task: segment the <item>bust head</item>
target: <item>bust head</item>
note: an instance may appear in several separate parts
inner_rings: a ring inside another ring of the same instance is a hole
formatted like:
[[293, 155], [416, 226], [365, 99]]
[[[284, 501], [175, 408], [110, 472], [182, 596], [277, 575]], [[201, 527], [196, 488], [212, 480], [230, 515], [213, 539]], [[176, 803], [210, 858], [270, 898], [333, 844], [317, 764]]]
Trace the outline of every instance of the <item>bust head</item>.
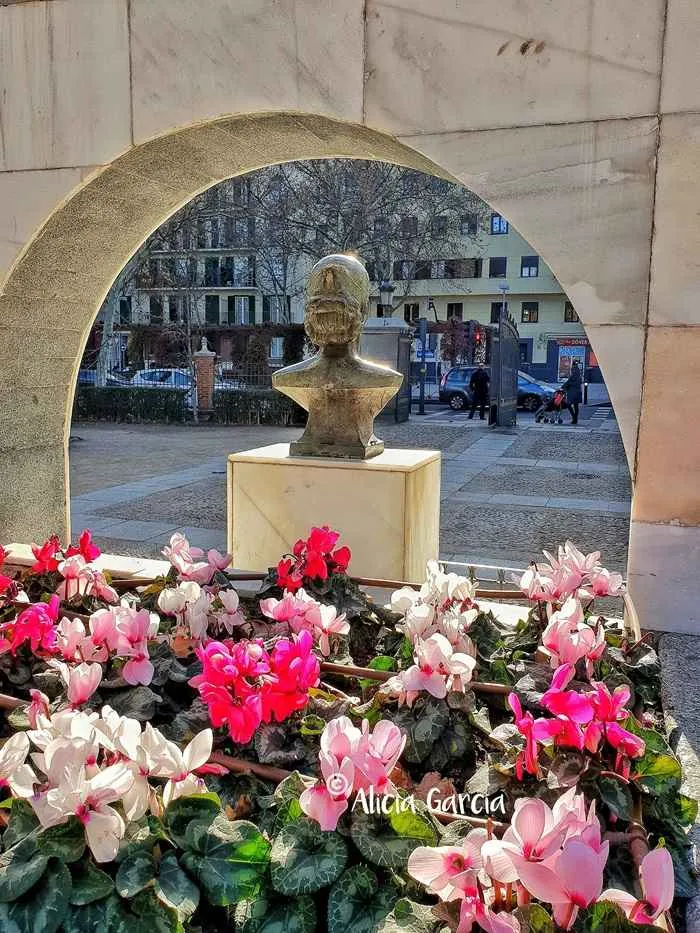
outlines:
[[310, 339], [319, 346], [349, 344], [358, 340], [369, 311], [369, 277], [363, 263], [354, 256], [346, 254], [332, 254], [321, 259], [313, 267], [310, 273], [306, 292], [305, 329]]

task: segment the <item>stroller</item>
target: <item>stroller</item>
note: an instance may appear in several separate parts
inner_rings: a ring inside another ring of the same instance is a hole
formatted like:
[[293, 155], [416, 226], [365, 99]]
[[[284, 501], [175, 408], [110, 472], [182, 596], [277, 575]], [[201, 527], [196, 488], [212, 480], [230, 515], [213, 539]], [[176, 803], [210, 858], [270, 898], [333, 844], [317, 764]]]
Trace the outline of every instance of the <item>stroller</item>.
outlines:
[[562, 388], [556, 390], [552, 398], [547, 402], [543, 402], [537, 410], [535, 414], [535, 422], [553, 423], [563, 424], [562, 410], [566, 405], [566, 393]]

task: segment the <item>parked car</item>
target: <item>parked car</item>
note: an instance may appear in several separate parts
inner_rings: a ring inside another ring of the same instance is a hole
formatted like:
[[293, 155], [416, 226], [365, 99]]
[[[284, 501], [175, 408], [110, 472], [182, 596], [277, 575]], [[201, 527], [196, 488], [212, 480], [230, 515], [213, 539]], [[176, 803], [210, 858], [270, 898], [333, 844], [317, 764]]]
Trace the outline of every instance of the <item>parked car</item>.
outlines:
[[193, 408], [194, 400], [194, 384], [191, 373], [187, 369], [167, 368], [154, 368], [137, 371], [127, 385], [136, 388], [149, 388], [179, 390], [187, 391], [186, 403], [189, 408]]
[[[476, 366], [459, 366], [451, 369], [443, 376], [440, 385], [439, 395], [440, 401], [449, 404], [452, 409], [456, 411], [463, 410], [471, 404], [471, 393], [469, 387], [469, 382]], [[517, 406], [527, 411], [535, 411], [543, 401], [548, 401], [553, 395], [556, 388], [548, 384], [534, 379], [526, 373], [518, 371], [518, 393]]]
[[[79, 370], [78, 383], [79, 386], [97, 386], [97, 370], [93, 369], [82, 368]], [[115, 370], [106, 374], [105, 380], [104, 384], [108, 387], [117, 386], [124, 386], [129, 382], [121, 377]]]

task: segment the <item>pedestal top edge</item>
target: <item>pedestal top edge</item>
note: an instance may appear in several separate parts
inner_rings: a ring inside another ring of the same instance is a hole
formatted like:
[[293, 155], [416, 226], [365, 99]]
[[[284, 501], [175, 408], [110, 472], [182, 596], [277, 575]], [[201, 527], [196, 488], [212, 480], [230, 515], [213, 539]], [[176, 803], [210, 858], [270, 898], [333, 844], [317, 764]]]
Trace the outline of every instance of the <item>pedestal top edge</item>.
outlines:
[[230, 454], [228, 460], [232, 463], [264, 463], [326, 469], [330, 468], [360, 470], [371, 470], [397, 472], [412, 472], [441, 459], [441, 452], [437, 450], [423, 450], [392, 448], [386, 449], [376, 457], [366, 460], [357, 460], [334, 458], [308, 457], [290, 456], [289, 451], [290, 444], [280, 443]]

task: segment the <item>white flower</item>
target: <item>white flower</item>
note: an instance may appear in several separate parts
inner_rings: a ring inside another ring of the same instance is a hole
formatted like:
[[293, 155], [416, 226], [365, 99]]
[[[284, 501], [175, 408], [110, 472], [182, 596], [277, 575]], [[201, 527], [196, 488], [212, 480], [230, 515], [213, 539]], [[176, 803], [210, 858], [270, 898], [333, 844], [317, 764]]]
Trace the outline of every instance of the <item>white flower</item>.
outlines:
[[154, 752], [153, 774], [160, 777], [168, 777], [168, 782], [162, 795], [165, 806], [178, 797], [199, 792], [204, 788], [204, 782], [191, 773], [207, 762], [211, 755], [213, 740], [212, 729], [206, 729], [195, 736], [185, 749], [181, 750], [174, 742], [163, 740]]
[[37, 779], [31, 767], [25, 763], [30, 746], [29, 740], [26, 733], [18, 732], [11, 736], [0, 749], [0, 787], [8, 787], [15, 796], [26, 798], [32, 797]]

